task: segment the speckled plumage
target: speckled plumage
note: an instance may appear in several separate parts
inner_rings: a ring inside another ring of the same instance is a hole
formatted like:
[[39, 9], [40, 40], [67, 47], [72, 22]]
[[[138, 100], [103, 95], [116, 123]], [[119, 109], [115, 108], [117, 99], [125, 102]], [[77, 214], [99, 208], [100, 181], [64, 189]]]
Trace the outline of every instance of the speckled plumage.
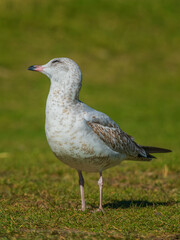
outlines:
[[[69, 59], [63, 58], [59, 64], [60, 65], [66, 63], [68, 71], [64, 74], [63, 79], [56, 79], [52, 74], [50, 91], [48, 96], [46, 108], [46, 125], [45, 129], [48, 142], [52, 150], [57, 157], [66, 164], [76, 169], [91, 172], [99, 172], [118, 164], [123, 160], [129, 158], [137, 157], [140, 152], [146, 158], [146, 152], [134, 142], [132, 138], [122, 131], [116, 123], [106, 115], [91, 108], [79, 100], [79, 94], [82, 79], [80, 70], [76, 63]], [[60, 70], [55, 68], [54, 71], [55, 72]], [[59, 78], [58, 73], [56, 78]]]
[[[63, 162], [71, 167], [76, 169], [79, 173], [80, 185], [84, 187], [84, 182], [81, 171], [94, 172], [100, 172], [101, 176], [99, 182], [101, 197], [102, 201], [102, 171], [118, 164], [123, 160], [127, 159], [134, 160], [151, 160], [152, 156], [142, 147], [136, 143], [133, 138], [121, 130], [119, 126], [110, 118], [106, 114], [97, 111], [91, 108], [79, 100], [79, 93], [81, 88], [82, 76], [81, 71], [77, 64], [72, 60], [67, 58], [56, 58], [41, 66], [35, 65], [28, 69], [42, 72], [50, 78], [51, 84], [46, 106], [46, 116], [45, 129], [48, 142], [54, 154]], [[81, 188], [82, 205], [82, 209], [85, 210], [85, 203], [83, 199], [84, 188]], [[100, 200], [100, 209], [102, 209], [102, 203]]]

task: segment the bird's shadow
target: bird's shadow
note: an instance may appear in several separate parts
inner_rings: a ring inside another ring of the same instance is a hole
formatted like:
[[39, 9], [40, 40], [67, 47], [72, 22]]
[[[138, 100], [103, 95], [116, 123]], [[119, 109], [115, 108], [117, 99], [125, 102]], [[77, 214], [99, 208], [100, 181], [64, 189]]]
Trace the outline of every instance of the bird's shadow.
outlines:
[[135, 206], [140, 208], [147, 207], [164, 206], [168, 206], [176, 204], [177, 202], [172, 201], [166, 202], [151, 202], [144, 200], [124, 200], [118, 201], [120, 200], [114, 200], [114, 201], [104, 204], [103, 208], [109, 208], [116, 209], [120, 208], [124, 209], [129, 208]]

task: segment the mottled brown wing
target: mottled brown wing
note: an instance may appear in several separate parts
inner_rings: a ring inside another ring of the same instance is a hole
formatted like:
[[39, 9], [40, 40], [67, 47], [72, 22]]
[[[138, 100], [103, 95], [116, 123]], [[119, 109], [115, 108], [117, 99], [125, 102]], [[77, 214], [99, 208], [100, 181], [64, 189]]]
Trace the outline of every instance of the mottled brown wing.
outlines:
[[133, 138], [121, 130], [116, 124], [110, 123], [105, 125], [105, 126], [100, 123], [97, 122], [97, 120], [96, 118], [96, 122], [92, 122], [88, 121], [87, 123], [92, 129], [100, 138], [103, 142], [104, 142], [113, 150], [117, 152], [124, 153], [128, 155], [128, 156], [137, 157], [138, 157], [139, 154], [145, 157], [146, 157], [146, 154], [144, 150], [137, 144], [133, 141]]

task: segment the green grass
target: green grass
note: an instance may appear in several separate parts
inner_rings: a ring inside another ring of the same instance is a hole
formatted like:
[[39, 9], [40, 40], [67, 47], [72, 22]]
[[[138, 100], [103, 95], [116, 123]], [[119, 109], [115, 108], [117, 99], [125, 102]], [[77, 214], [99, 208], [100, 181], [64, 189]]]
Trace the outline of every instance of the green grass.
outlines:
[[[0, 140], [0, 239], [160, 239], [180, 239], [179, 227], [180, 219], [179, 201], [180, 171], [179, 163], [180, 109], [179, 95], [180, 91], [180, 34], [179, 30], [180, 14], [180, 2], [176, 0], [169, 1], [165, 0], [119, 0], [115, 1], [101, 0], [74, 0], [53, 1], [47, 0], [0, 0], [0, 76], [1, 80], [0, 95]], [[106, 113], [118, 123], [124, 131], [134, 136], [137, 142], [144, 145], [151, 145], [170, 148], [174, 151], [170, 154], [159, 154], [158, 158], [149, 163], [131, 162], [125, 162], [118, 166], [104, 172], [104, 203], [105, 215], [94, 211], [98, 207], [99, 195], [97, 182], [98, 174], [85, 174], [85, 196], [88, 209], [84, 212], [77, 211], [80, 207], [80, 199], [77, 172], [56, 159], [50, 150], [45, 138], [44, 127], [44, 119], [45, 103], [49, 87], [49, 81], [45, 76], [26, 71], [27, 67], [34, 64], [43, 64], [55, 57], [67, 56], [75, 60], [80, 66], [83, 73], [83, 87], [81, 93], [81, 100], [85, 101], [88, 105]]]

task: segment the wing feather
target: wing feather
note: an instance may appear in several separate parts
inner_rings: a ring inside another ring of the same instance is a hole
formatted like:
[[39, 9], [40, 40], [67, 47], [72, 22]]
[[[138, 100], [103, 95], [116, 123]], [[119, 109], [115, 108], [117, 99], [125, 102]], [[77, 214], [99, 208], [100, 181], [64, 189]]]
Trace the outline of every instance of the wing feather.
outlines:
[[137, 158], [140, 156], [145, 158], [148, 156], [147, 155], [145, 151], [141, 146], [134, 142], [134, 138], [130, 136], [121, 130], [119, 126], [109, 118], [109, 119], [94, 118], [90, 121], [87, 121], [87, 123], [91, 128], [100, 138], [103, 142], [113, 150], [120, 153], [125, 153], [130, 158]]

